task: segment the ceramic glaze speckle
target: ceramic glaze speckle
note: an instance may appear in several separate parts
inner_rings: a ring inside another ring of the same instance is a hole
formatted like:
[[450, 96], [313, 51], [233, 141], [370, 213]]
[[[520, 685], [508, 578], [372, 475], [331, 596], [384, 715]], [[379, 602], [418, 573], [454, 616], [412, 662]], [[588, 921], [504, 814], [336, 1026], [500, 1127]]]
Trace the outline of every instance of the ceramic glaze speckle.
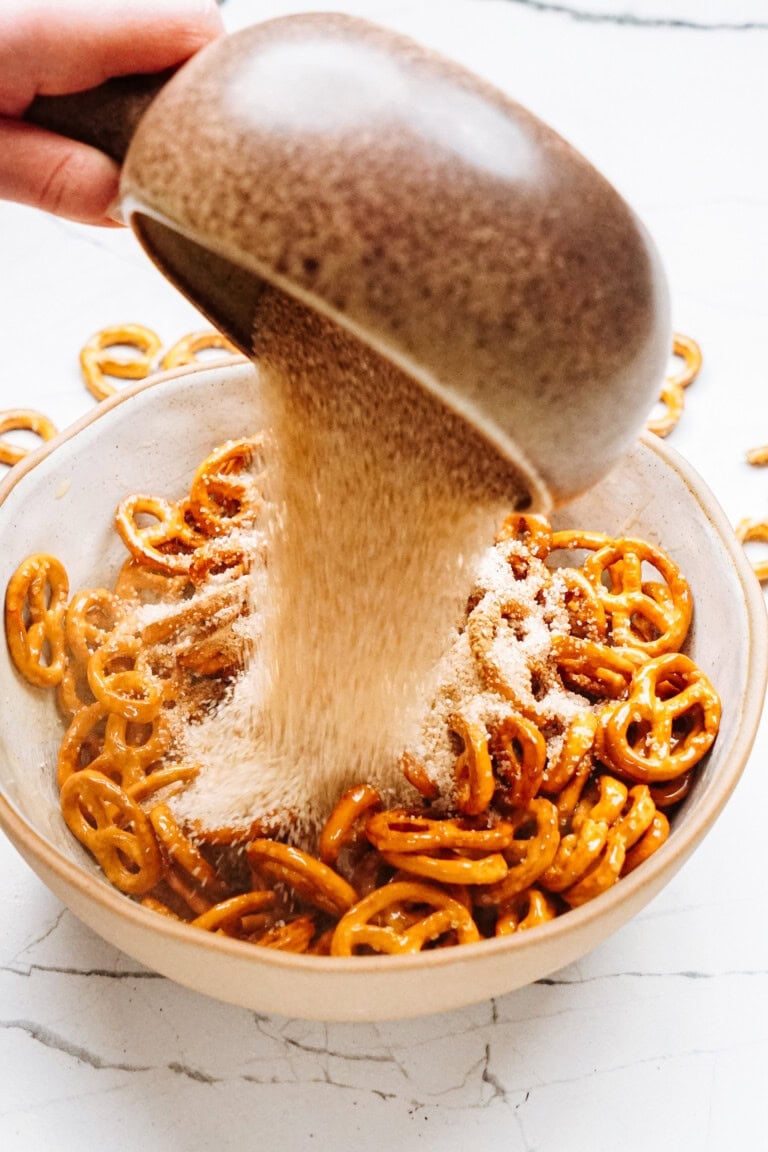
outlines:
[[212, 45], [181, 70], [150, 105], [128, 150], [123, 181], [125, 207], [140, 238], [163, 271], [249, 352], [262, 281], [329, 316], [460, 409], [526, 463], [533, 502], [542, 507], [580, 493], [605, 474], [631, 442], [653, 402], [670, 347], [667, 291], [654, 247], [629, 207], [597, 171], [549, 127], [482, 80], [398, 34], [340, 15], [304, 15], [256, 25]]

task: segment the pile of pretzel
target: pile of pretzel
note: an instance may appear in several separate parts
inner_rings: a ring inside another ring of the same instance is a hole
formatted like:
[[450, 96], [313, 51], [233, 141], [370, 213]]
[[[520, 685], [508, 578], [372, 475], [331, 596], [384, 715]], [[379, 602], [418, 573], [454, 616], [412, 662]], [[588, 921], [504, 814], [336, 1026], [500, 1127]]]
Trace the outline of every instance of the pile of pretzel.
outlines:
[[491, 658], [483, 602], [468, 607], [466, 625], [483, 678], [509, 704], [503, 720], [489, 726], [456, 714], [450, 722], [459, 744], [450, 795], [439, 796], [423, 765], [405, 755], [402, 768], [417, 797], [412, 808], [387, 809], [376, 789], [365, 783], [341, 796], [319, 837], [316, 854], [265, 835], [263, 828], [201, 830], [178, 824], [169, 801], [203, 769], [180, 758], [174, 734], [179, 718], [193, 720], [222, 696], [246, 659], [235, 624], [249, 609], [248, 574], [259, 555], [243, 546], [243, 533], [258, 520], [262, 497], [257, 439], [226, 443], [202, 462], [183, 501], [130, 495], [118, 508], [115, 525], [129, 552], [114, 589], [89, 589], [70, 598], [66, 571], [54, 557], [38, 554], [25, 561], [8, 584], [5, 613], [7, 641], [16, 667], [34, 686], [54, 688], [69, 723], [57, 760], [63, 819], [117, 888], [155, 912], [265, 947], [332, 955], [412, 952], [526, 930], [601, 894], [654, 853], [670, 832], [665, 810], [685, 796], [695, 767], [716, 739], [720, 702], [707, 677], [679, 650], [688, 630], [693, 605], [685, 578], [669, 557], [648, 543], [583, 532], [554, 532], [542, 517], [512, 516], [504, 524], [497, 546], [507, 548], [516, 580], [560, 550], [586, 553], [581, 564], [568, 569], [570, 628], [552, 639], [552, 665], [564, 688], [582, 697], [585, 707], [571, 720], [551, 757], [534, 690], [521, 695]]

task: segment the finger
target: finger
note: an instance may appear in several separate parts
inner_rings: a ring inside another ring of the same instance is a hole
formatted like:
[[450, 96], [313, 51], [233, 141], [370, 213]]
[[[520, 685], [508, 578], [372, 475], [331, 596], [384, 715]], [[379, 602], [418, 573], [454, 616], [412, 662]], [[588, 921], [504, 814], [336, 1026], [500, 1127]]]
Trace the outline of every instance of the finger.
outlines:
[[58, 4], [36, 0], [0, 9], [0, 115], [21, 116], [36, 95], [64, 94], [94, 87], [114, 75], [159, 71], [183, 62], [224, 30], [215, 0], [107, 0], [95, 5], [92, 0], [66, 0]]
[[117, 223], [108, 216], [118, 197], [119, 168], [113, 161], [95, 149], [19, 121], [0, 119], [0, 198], [35, 206], [60, 216], [85, 223], [107, 225]]

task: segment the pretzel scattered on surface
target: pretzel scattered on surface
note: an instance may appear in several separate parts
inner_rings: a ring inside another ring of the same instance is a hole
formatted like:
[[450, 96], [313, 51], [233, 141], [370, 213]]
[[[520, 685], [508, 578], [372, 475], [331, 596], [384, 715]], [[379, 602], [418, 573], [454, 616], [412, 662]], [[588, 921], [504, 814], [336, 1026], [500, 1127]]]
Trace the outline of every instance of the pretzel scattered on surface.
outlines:
[[[768, 543], [768, 522], [745, 518], [738, 523], [735, 530], [736, 537], [744, 544], [755, 542]], [[768, 559], [753, 562], [752, 566], [758, 580], [762, 583], [768, 582]]]
[[[107, 327], [94, 334], [80, 350], [80, 365], [84, 381], [88, 390], [97, 401], [102, 401], [116, 392], [117, 388], [108, 377], [120, 380], [137, 380], [146, 378], [153, 369], [154, 361], [162, 346], [160, 338], [153, 330], [143, 325], [130, 323]], [[115, 355], [113, 350], [120, 347], [126, 347], [135, 351], [135, 355], [131, 357]]]
[[[717, 733], [721, 703], [705, 675], [680, 650], [691, 622], [692, 600], [684, 575], [665, 553], [643, 541], [578, 530], [554, 531], [544, 518], [516, 514], [505, 519], [496, 542], [515, 583], [535, 577], [549, 595], [557, 582], [563, 613], [551, 634], [548, 658], [509, 684], [497, 645], [515, 643], [526, 627], [524, 601], [488, 593], [469, 601], [464, 628], [480, 682], [496, 701], [490, 713], [445, 709], [446, 738], [452, 742], [453, 770], [449, 785], [433, 778], [429, 764], [407, 749], [400, 763], [418, 798], [412, 807], [389, 807], [377, 788], [364, 782], [342, 794], [319, 834], [317, 855], [272, 836], [266, 821], [243, 828], [207, 828], [178, 822], [172, 799], [206, 768], [181, 757], [172, 719], [181, 710], [189, 723], [209, 711], [244, 664], [235, 626], [250, 609], [248, 572], [265, 558], [245, 547], [241, 531], [256, 522], [262, 509], [261, 442], [248, 437], [216, 448], [195, 472], [188, 495], [174, 502], [153, 496], [127, 496], [118, 509], [116, 525], [129, 553], [113, 588], [84, 589], [70, 597], [66, 571], [56, 558], [40, 554], [28, 558], [11, 578], [6, 595], [6, 635], [15, 666], [35, 687], [53, 687], [68, 722], [56, 766], [64, 820], [114, 885], [156, 913], [261, 947], [316, 955], [405, 954], [531, 930], [604, 893], [658, 851], [669, 834], [668, 812], [685, 796]], [[546, 703], [550, 692], [570, 693], [573, 713], [555, 722]], [[567, 552], [571, 567], [548, 567]]]
[[690, 337], [677, 333], [673, 337], [673, 355], [684, 362], [678, 371], [667, 376], [661, 388], [659, 400], [665, 410], [659, 417], [648, 419], [647, 426], [648, 430], [663, 438], [669, 435], [678, 422], [683, 412], [685, 400], [684, 391], [695, 379], [702, 365], [702, 353], [699, 345]]
[[[36, 435], [44, 442], [50, 440], [57, 435], [57, 428], [44, 414], [31, 409], [9, 409], [0, 412], [0, 438], [10, 431], [27, 431]], [[0, 439], [0, 464], [11, 466], [15, 465], [27, 455], [30, 450], [11, 443], [9, 440]]]

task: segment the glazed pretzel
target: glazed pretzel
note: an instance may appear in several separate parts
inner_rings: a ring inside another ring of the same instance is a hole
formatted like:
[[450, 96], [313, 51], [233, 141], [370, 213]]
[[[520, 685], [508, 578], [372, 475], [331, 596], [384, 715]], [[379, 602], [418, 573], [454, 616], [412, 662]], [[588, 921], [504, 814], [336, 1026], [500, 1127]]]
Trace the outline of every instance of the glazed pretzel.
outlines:
[[[115, 526], [127, 549], [141, 563], [159, 572], [174, 576], [188, 574], [195, 548], [204, 541], [199, 528], [192, 522], [188, 502], [173, 503], [154, 496], [134, 494], [121, 501], [115, 515]], [[151, 518], [150, 523], [140, 522], [147, 517]]]
[[[11, 431], [27, 431], [33, 433], [45, 442], [56, 436], [58, 431], [56, 427], [45, 415], [31, 409], [11, 409], [0, 412], [0, 437]], [[27, 455], [30, 450], [23, 448], [3, 439], [0, 443], [0, 464], [11, 466], [15, 465]]]
[[670, 829], [669, 821], [663, 812], [657, 810], [648, 829], [632, 849], [628, 850], [621, 875], [627, 875], [657, 851], [665, 842], [669, 835]]
[[[735, 531], [738, 540], [744, 544], [751, 542], [757, 542], [768, 543], [768, 521], [760, 521], [744, 518], [737, 525]], [[753, 562], [752, 567], [758, 580], [762, 583], [768, 581], [768, 559]]]
[[231, 356], [242, 357], [239, 349], [222, 334], [214, 330], [189, 333], [179, 340], [164, 353], [161, 363], [162, 370], [167, 370], [201, 361], [200, 353], [211, 350], [219, 350]]
[[600, 856], [606, 844], [609, 830], [607, 823], [587, 818], [582, 821], [577, 831], [569, 832], [561, 838], [551, 864], [537, 879], [539, 884], [550, 891], [560, 893], [576, 884]]
[[542, 797], [537, 797], [523, 810], [519, 810], [512, 819], [514, 837], [504, 854], [509, 868], [507, 876], [499, 882], [478, 891], [475, 899], [479, 906], [492, 906], [502, 904], [517, 896], [534, 884], [552, 863], [559, 845], [560, 837], [557, 809], [552, 802]]
[[499, 909], [495, 929], [495, 936], [503, 936], [537, 927], [555, 918], [557, 911], [555, 903], [548, 894], [535, 887], [531, 887], [508, 900]]
[[600, 728], [600, 755], [620, 774], [638, 783], [655, 783], [673, 780], [697, 764], [714, 742], [720, 719], [720, 702], [707, 677], [689, 658], [681, 654], [668, 654], [650, 661], [637, 672], [630, 697], [606, 712]]
[[471, 821], [460, 818], [432, 818], [425, 813], [416, 813], [403, 809], [393, 809], [372, 815], [366, 824], [366, 836], [380, 853], [429, 853], [443, 849], [464, 852], [486, 853], [503, 851], [511, 843], [514, 833], [514, 826], [508, 820], [499, 821], [489, 827], [474, 827]]
[[510, 713], [492, 730], [491, 745], [493, 760], [500, 782], [496, 801], [505, 809], [520, 807], [525, 808], [538, 792], [543, 776], [547, 751], [546, 741], [537, 726], [521, 715]]
[[[141, 324], [124, 324], [105, 328], [94, 334], [80, 350], [80, 365], [86, 388], [97, 401], [102, 401], [115, 392], [117, 388], [106, 377], [137, 380], [146, 378], [152, 369], [153, 362], [161, 347], [160, 337], [153, 331]], [[126, 346], [136, 350], [137, 355], [130, 359], [115, 357], [109, 350], [120, 346]]]
[[170, 725], [166, 717], [159, 715], [146, 725], [131, 724], [124, 716], [109, 712], [100, 701], [79, 711], [70, 724], [60, 746], [57, 769], [59, 788], [74, 773], [85, 767], [96, 770], [116, 781], [129, 795], [134, 786], [145, 780], [147, 773], [167, 752], [171, 741]]
[[507, 516], [502, 523], [494, 539], [497, 544], [512, 540], [523, 544], [528, 551], [539, 559], [543, 560], [547, 557], [552, 546], [552, 532], [550, 522], [546, 517], [541, 515], [513, 513]]
[[8, 584], [5, 602], [5, 631], [11, 656], [18, 671], [33, 685], [44, 687], [56, 686], [62, 679], [66, 666], [64, 619], [69, 588], [67, 574], [62, 564], [50, 555], [39, 553], [28, 557], [15, 572]]
[[606, 639], [608, 627], [605, 609], [599, 596], [591, 583], [580, 569], [565, 567], [557, 570], [556, 578], [563, 585], [565, 607], [568, 614], [570, 635], [576, 638], [590, 639], [601, 642]]
[[[583, 570], [602, 602], [610, 621], [612, 639], [615, 644], [638, 648], [651, 657], [678, 650], [688, 632], [692, 614], [692, 600], [689, 585], [679, 568], [663, 551], [647, 542], [630, 538], [622, 538], [588, 556], [584, 561]], [[667, 599], [649, 593], [643, 579], [643, 563], [651, 564], [662, 577], [669, 594]], [[634, 624], [639, 619], [643, 619], [656, 635], [651, 641]]]
[[467, 816], [474, 816], [485, 812], [493, 797], [496, 786], [489, 748], [488, 734], [484, 724], [468, 720], [459, 713], [449, 717], [448, 726], [461, 740], [463, 747], [456, 761], [454, 771], [454, 803], [459, 812]]
[[190, 586], [188, 575], [184, 573], [175, 575], [149, 568], [144, 565], [141, 558], [130, 556], [123, 564], [118, 574], [114, 589], [116, 595], [131, 606], [143, 604], [173, 603], [183, 599]]
[[96, 859], [110, 882], [122, 892], [136, 896], [144, 895], [159, 882], [161, 871], [161, 858], [149, 820], [141, 808], [113, 781], [90, 768], [70, 775], [61, 790], [62, 815], [71, 831]]
[[222, 932], [227, 935], [240, 936], [244, 934], [244, 920], [269, 908], [274, 904], [275, 896], [273, 892], [265, 890], [248, 892], [230, 897], [215, 904], [208, 910], [191, 921], [191, 926], [210, 932]]
[[349, 883], [321, 861], [301, 850], [271, 839], [257, 839], [247, 845], [246, 854], [253, 869], [259, 874], [263, 874], [278, 882], [286, 884], [310, 904], [334, 915], [342, 914], [357, 901], [357, 894]]
[[[464, 905], [440, 889], [423, 883], [400, 881], [379, 887], [350, 908], [338, 922], [331, 941], [331, 956], [352, 956], [360, 949], [389, 954], [406, 954], [419, 952], [428, 944], [449, 932], [456, 933], [459, 943], [469, 943], [480, 939], [479, 932], [470, 913]], [[416, 922], [400, 930], [377, 922], [381, 916], [394, 907], [418, 911], [419, 917]]]
[[65, 622], [65, 633], [67, 644], [74, 659], [81, 664], [86, 664], [92, 653], [106, 641], [117, 625], [127, 615], [126, 604], [115, 593], [103, 588], [81, 590], [73, 597], [66, 611]]
[[306, 953], [309, 949], [317, 930], [314, 917], [310, 914], [303, 914], [283, 923], [272, 926], [254, 941], [260, 946], [300, 954]]
[[615, 647], [595, 641], [566, 634], [555, 634], [552, 639], [552, 653], [565, 685], [585, 695], [615, 699], [626, 695], [636, 671], [646, 660], [645, 654], [637, 648]]
[[233, 528], [252, 522], [261, 505], [261, 492], [255, 477], [249, 470], [263, 447], [262, 436], [229, 441], [215, 449], [198, 467], [190, 487], [189, 509], [193, 518], [206, 534], [215, 536], [229, 532]]
[[216, 902], [227, 896], [226, 887], [211, 864], [206, 859], [192, 841], [185, 835], [166, 804], [158, 804], [150, 809], [149, 818], [164, 856], [175, 868], [181, 870], [197, 889], [202, 889], [206, 897]]
[[558, 751], [547, 764], [541, 780], [541, 789], [548, 794], [561, 792], [573, 778], [580, 766], [587, 760], [588, 770], [591, 765], [591, 754], [594, 744], [598, 721], [593, 712], [584, 712], [576, 715], [569, 724], [562, 738], [562, 742]]
[[109, 710], [139, 724], [152, 722], [162, 707], [168, 692], [166, 684], [154, 671], [151, 663], [152, 655], [142, 644], [139, 637], [130, 633], [117, 632], [112, 634], [91, 656], [88, 663], [88, 683], [95, 697]]
[[459, 855], [450, 850], [436, 850], [434, 854], [382, 852], [383, 859], [394, 868], [409, 874], [445, 885], [487, 885], [502, 881], [509, 871], [504, 856], [499, 852], [477, 857]]
[[356, 827], [363, 816], [382, 805], [379, 790], [368, 784], [362, 784], [347, 790], [335, 805], [324, 826], [319, 839], [318, 854], [323, 863], [329, 866], [335, 865], [342, 850], [356, 835]]

